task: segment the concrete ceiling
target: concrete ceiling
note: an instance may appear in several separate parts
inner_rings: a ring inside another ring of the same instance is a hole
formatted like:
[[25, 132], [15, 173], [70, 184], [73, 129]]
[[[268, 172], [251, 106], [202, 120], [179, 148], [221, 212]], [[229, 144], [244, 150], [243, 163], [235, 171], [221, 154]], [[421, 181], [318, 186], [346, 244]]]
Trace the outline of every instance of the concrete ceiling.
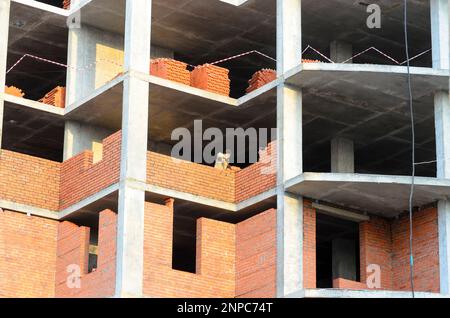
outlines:
[[27, 107], [6, 101], [5, 103], [3, 123], [3, 135], [2, 148], [9, 150], [27, 154], [55, 161], [62, 161], [64, 133], [64, 121], [62, 116], [54, 114], [44, 111]]
[[[153, 15], [152, 41], [154, 45], [165, 47], [176, 52], [175, 57], [194, 65], [211, 62], [240, 53], [252, 50], [257, 50], [276, 58], [276, 0], [250, 0], [239, 6], [232, 5], [221, 1], [187, 0], [153, 0]], [[381, 0], [377, 2], [382, 7], [382, 29], [368, 29], [365, 23], [368, 15], [364, 3], [351, 0], [331, 0], [327, 1], [303, 0], [303, 46], [311, 45], [328, 55], [329, 42], [336, 40], [342, 40], [353, 44], [355, 53], [374, 45], [400, 61], [404, 59], [403, 44], [401, 0]], [[29, 5], [12, 2], [8, 65], [13, 65], [24, 53], [32, 54], [65, 64], [67, 59], [67, 39], [66, 16]], [[65, 72], [64, 68], [26, 58], [7, 78], [7, 84], [21, 87], [26, 93], [28, 98], [36, 100], [57, 85], [65, 85]], [[124, 24], [125, 0], [94, 0], [86, 2], [81, 11], [81, 19], [83, 23], [114, 32], [123, 34]], [[431, 48], [430, 32], [429, 1], [412, 1], [410, 5], [410, 41], [412, 54]], [[232, 97], [239, 97], [243, 95], [248, 80], [255, 71], [264, 67], [275, 68], [274, 62], [256, 54], [221, 64], [221, 66], [231, 69]], [[375, 63], [390, 64], [390, 61], [375, 53], [355, 60], [359, 63]], [[429, 53], [414, 62], [418, 65], [429, 66], [431, 62]], [[62, 1], [56, 0], [40, 1], [60, 7]], [[307, 52], [306, 58], [321, 58], [315, 54]]]
[[[11, 9], [7, 64], [8, 68], [12, 66], [25, 54], [29, 54], [51, 60], [63, 64], [67, 64], [67, 43], [68, 31], [66, 25], [66, 19], [63, 15], [15, 2], [11, 2]], [[65, 86], [66, 76], [66, 68], [43, 62], [27, 57], [7, 75], [6, 80], [7, 85], [19, 87], [26, 93], [26, 97], [30, 99], [37, 100], [41, 98], [49, 91], [58, 85]]]
[[[287, 182], [287, 188], [289, 192], [304, 196], [313, 199], [327, 202], [351, 209], [379, 215], [390, 218], [394, 217], [408, 210], [410, 190], [411, 186], [411, 177], [350, 174], [318, 173], [305, 173]], [[436, 202], [440, 200], [447, 200], [450, 196], [450, 182], [447, 180], [440, 180], [432, 178], [416, 178], [415, 195], [413, 199], [413, 206], [419, 208]]]

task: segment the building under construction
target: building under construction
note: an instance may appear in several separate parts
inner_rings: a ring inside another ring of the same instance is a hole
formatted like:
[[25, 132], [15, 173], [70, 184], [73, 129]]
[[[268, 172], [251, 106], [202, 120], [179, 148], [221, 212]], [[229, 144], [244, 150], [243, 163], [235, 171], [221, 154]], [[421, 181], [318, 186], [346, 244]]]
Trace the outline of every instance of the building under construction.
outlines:
[[[407, 21], [409, 44], [405, 44], [404, 0], [378, 0], [376, 5], [350, 0], [45, 0], [0, 0], [0, 88], [0, 188], [0, 297], [204, 297], [239, 298], [294, 297], [410, 297], [413, 288], [417, 297], [450, 297], [450, 41], [448, 0], [409, 1]], [[246, 131], [243, 144], [221, 149], [216, 165], [201, 156], [211, 140], [204, 131], [210, 130], [230, 141], [229, 129]], [[190, 133], [192, 152], [185, 150], [174, 158], [175, 130]], [[411, 84], [415, 134], [412, 138], [408, 77]], [[411, 207], [412, 170], [415, 166], [414, 190]], [[261, 133], [252, 140], [252, 129]]]

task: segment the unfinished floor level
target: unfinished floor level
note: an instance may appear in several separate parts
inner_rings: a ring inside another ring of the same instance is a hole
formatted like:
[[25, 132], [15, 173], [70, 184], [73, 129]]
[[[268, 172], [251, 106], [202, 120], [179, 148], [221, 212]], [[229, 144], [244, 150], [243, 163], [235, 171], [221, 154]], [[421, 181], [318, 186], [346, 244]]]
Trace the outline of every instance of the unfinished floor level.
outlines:
[[[409, 69], [406, 60], [402, 0], [380, 1], [374, 12], [366, 3], [352, 1], [280, 0], [114, 0], [0, 0], [0, 297], [106, 297], [333, 298], [411, 297], [409, 200], [412, 168], [408, 75], [411, 79], [415, 124], [416, 175], [412, 217], [415, 297], [450, 297], [450, 0], [418, 0], [409, 4]], [[378, 11], [381, 18], [379, 28], [371, 22]]]

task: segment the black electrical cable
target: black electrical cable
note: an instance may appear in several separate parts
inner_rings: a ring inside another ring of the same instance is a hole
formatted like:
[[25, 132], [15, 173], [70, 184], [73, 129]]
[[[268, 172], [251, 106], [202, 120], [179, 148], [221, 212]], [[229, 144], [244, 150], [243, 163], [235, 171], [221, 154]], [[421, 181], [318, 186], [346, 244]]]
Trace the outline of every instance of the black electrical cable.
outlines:
[[410, 67], [409, 50], [408, 27], [408, 1], [404, 0], [404, 27], [405, 47], [407, 62], [408, 84], [409, 104], [409, 108], [411, 119], [412, 155], [412, 178], [410, 194], [409, 201], [409, 219], [410, 235], [409, 239], [410, 257], [410, 280], [412, 295], [415, 299], [414, 276], [413, 235], [413, 202], [415, 186], [416, 167], [415, 158], [415, 121], [414, 114], [413, 99], [411, 77]]

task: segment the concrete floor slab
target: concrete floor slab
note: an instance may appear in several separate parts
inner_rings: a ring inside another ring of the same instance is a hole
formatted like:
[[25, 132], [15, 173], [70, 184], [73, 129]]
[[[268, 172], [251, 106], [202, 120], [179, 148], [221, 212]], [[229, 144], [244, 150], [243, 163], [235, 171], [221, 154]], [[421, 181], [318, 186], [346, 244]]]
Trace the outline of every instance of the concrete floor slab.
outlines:
[[[204, 120], [204, 128], [213, 127], [222, 128], [247, 127], [257, 125], [270, 127], [274, 116], [276, 97], [275, 82], [239, 99], [235, 99], [177, 83], [149, 75], [143, 76], [150, 86], [150, 135], [154, 140], [170, 142], [170, 135], [173, 129], [181, 127], [191, 128], [194, 120], [200, 119]], [[113, 131], [121, 128], [121, 105], [123, 86], [123, 75], [102, 87], [89, 96], [78, 102], [66, 108], [65, 119], [75, 120], [103, 127]]]
[[[316, 200], [320, 200], [348, 208], [379, 215], [386, 217], [394, 217], [408, 210], [408, 206], [411, 183], [411, 177], [403, 176], [370, 175], [356, 174], [318, 173], [305, 173], [288, 181], [286, 185], [289, 192]], [[444, 200], [450, 198], [450, 180], [419, 177], [415, 181], [416, 185], [415, 189], [414, 204], [415, 207], [421, 207], [435, 202], [439, 200]]]
[[[395, 66], [363, 64], [304, 63], [289, 71], [284, 76], [287, 83], [299, 87], [308, 89], [313, 88], [320, 90], [326, 90], [339, 91], [340, 95], [359, 100], [366, 100], [370, 91], [374, 96], [381, 95], [390, 98], [405, 100], [408, 98], [407, 93], [407, 68], [403, 66]], [[414, 98], [417, 99], [429, 95], [433, 92], [443, 90], [448, 90], [450, 74], [448, 70], [439, 70], [430, 68], [412, 67], [411, 69]]]

